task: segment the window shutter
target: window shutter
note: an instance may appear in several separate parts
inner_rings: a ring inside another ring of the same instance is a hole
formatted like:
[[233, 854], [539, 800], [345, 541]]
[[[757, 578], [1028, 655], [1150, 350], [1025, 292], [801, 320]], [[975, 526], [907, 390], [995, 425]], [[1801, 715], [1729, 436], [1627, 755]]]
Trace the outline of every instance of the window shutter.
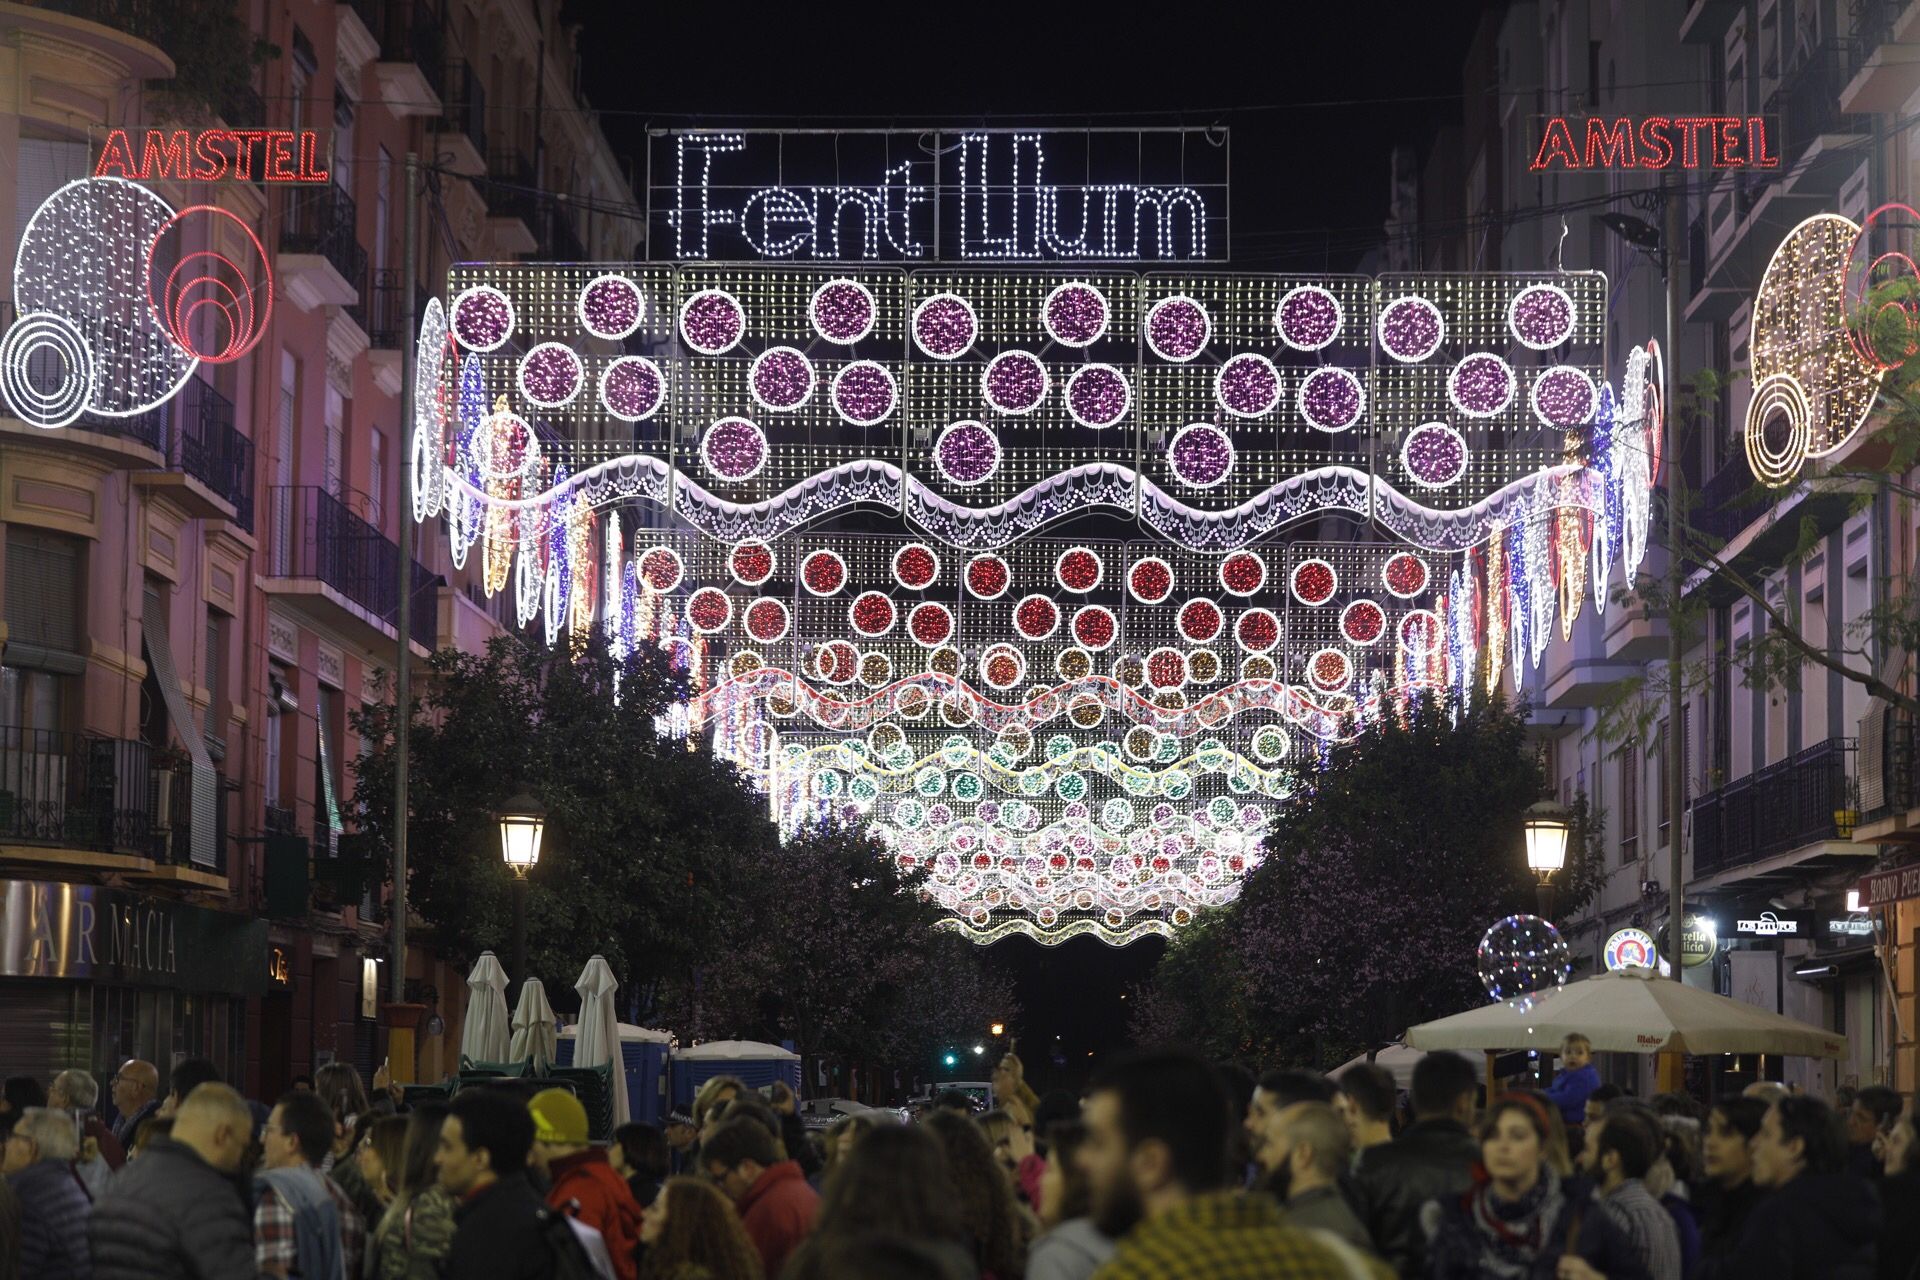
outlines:
[[78, 539], [16, 526], [7, 530], [5, 599], [4, 606], [9, 645], [25, 645], [72, 654], [80, 654], [80, 600], [82, 555]]

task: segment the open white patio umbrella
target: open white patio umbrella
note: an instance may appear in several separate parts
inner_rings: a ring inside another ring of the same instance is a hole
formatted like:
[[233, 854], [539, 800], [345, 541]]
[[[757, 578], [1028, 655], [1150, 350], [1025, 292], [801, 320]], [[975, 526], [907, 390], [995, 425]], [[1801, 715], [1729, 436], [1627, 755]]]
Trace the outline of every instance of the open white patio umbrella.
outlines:
[[1503, 1002], [1409, 1028], [1405, 1042], [1417, 1049], [1491, 1050], [1555, 1049], [1568, 1032], [1587, 1035], [1596, 1051], [1646, 1053], [1670, 1051], [1694, 1054], [1768, 1054], [1838, 1059], [1847, 1053], [1846, 1037], [1706, 990], [1656, 976], [1650, 969], [1636, 967], [1596, 975], [1539, 998], [1529, 1009], [1517, 1009]]
[[510, 1050], [510, 1026], [504, 992], [508, 979], [493, 953], [486, 950], [480, 955], [467, 980], [470, 992], [462, 1031], [461, 1054], [463, 1058], [485, 1062], [505, 1062]]
[[609, 1064], [615, 1126], [626, 1123], [630, 1117], [624, 1065], [613, 998], [619, 984], [604, 957], [597, 954], [591, 957], [575, 985], [581, 1000], [580, 1021], [576, 1030], [574, 1067], [588, 1067]]
[[532, 1060], [536, 1070], [554, 1062], [557, 1045], [557, 1032], [555, 1016], [539, 978], [529, 977], [524, 980], [512, 1019], [512, 1033], [509, 1054], [510, 1061]]

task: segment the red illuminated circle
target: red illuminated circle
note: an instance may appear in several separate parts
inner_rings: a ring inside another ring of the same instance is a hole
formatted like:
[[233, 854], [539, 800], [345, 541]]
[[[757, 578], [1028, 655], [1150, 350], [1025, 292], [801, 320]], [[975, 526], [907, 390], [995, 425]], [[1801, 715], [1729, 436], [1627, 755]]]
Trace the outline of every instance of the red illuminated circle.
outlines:
[[1032, 593], [1019, 601], [1014, 610], [1013, 623], [1016, 632], [1024, 638], [1030, 640], [1044, 639], [1053, 634], [1060, 624], [1061, 618], [1059, 607], [1048, 597]]
[[1341, 635], [1350, 642], [1361, 645], [1373, 645], [1385, 634], [1387, 622], [1384, 610], [1373, 601], [1361, 599], [1350, 602], [1342, 612], [1340, 621]]
[[654, 547], [645, 552], [639, 560], [637, 573], [641, 583], [657, 592], [667, 592], [677, 587], [684, 577], [684, 565], [678, 553], [668, 547]]
[[821, 646], [814, 654], [814, 666], [819, 678], [833, 685], [845, 685], [855, 679], [859, 657], [851, 644], [843, 640], [832, 640]]
[[1176, 625], [1182, 637], [1192, 643], [1205, 643], [1219, 635], [1224, 625], [1224, 616], [1220, 608], [1209, 599], [1195, 597], [1182, 606], [1177, 614]]
[[1382, 577], [1385, 588], [1397, 598], [1408, 599], [1418, 595], [1426, 589], [1429, 575], [1426, 563], [1418, 556], [1410, 552], [1400, 552], [1390, 557], [1383, 566]]
[[711, 634], [724, 628], [732, 618], [732, 602], [725, 592], [715, 587], [702, 587], [690, 597], [687, 607], [688, 620], [693, 629], [703, 634]]
[[801, 583], [812, 595], [824, 597], [837, 593], [846, 583], [847, 573], [845, 562], [836, 552], [822, 549], [809, 553], [803, 560], [801, 566]]
[[1222, 588], [1235, 596], [1242, 597], [1250, 596], [1260, 590], [1265, 583], [1267, 570], [1264, 561], [1258, 554], [1248, 551], [1240, 551], [1223, 558], [1218, 569], [1218, 578]]
[[1352, 662], [1345, 653], [1335, 649], [1328, 648], [1317, 651], [1309, 661], [1309, 679], [1314, 686], [1324, 692], [1336, 692], [1346, 687], [1352, 679]]
[[1086, 593], [1098, 586], [1103, 577], [1104, 567], [1100, 557], [1088, 548], [1074, 547], [1064, 552], [1057, 558], [1054, 569], [1056, 580], [1063, 589], [1076, 593]]
[[954, 620], [951, 611], [944, 605], [933, 602], [924, 602], [915, 606], [909, 613], [907, 621], [908, 632], [915, 642], [925, 647], [931, 648], [942, 644], [952, 636], [954, 629]]
[[976, 556], [969, 562], [965, 572], [965, 584], [969, 592], [977, 598], [985, 600], [997, 599], [1007, 591], [1011, 580], [1010, 570], [1005, 560], [991, 553]]
[[1439, 642], [1441, 631], [1440, 619], [1433, 611], [1425, 609], [1413, 609], [1401, 618], [1398, 628], [1399, 641], [1412, 653], [1425, 654], [1433, 650]]
[[1291, 580], [1291, 589], [1294, 596], [1300, 603], [1310, 606], [1321, 606], [1331, 600], [1337, 588], [1337, 575], [1330, 563], [1322, 559], [1314, 558], [1303, 561], [1294, 569]]
[[1175, 649], [1163, 647], [1152, 651], [1146, 659], [1146, 680], [1154, 689], [1178, 689], [1188, 682], [1188, 670], [1185, 655]]
[[1167, 600], [1174, 586], [1174, 576], [1170, 565], [1164, 560], [1157, 557], [1149, 557], [1136, 562], [1128, 572], [1128, 589], [1133, 598], [1142, 603], [1157, 604]]
[[1073, 617], [1072, 630], [1076, 642], [1089, 650], [1100, 651], [1110, 647], [1117, 635], [1117, 621], [1113, 613], [1103, 606], [1089, 605], [1078, 610]]
[[912, 543], [900, 548], [895, 554], [892, 561], [892, 572], [897, 582], [904, 587], [916, 590], [929, 586], [937, 579], [940, 568], [939, 558], [931, 548], [921, 543]]
[[[163, 225], [147, 249], [146, 271], [148, 300], [154, 314], [176, 343], [190, 354], [211, 364], [236, 361], [250, 352], [264, 336], [272, 312], [273, 285], [270, 261], [258, 237], [243, 219], [225, 209], [209, 205], [194, 205], [178, 211]], [[185, 249], [189, 220], [194, 241], [213, 245], [221, 237], [222, 219], [238, 228], [251, 252], [241, 254], [248, 261], [238, 262], [213, 249]], [[193, 329], [204, 313], [211, 317], [215, 331], [212, 343], [203, 344], [195, 338]], [[154, 269], [161, 261], [176, 260], [163, 283], [154, 279]]]
[[868, 591], [859, 595], [848, 608], [849, 624], [856, 633], [869, 638], [882, 636], [891, 631], [897, 620], [897, 611], [892, 599], [877, 591]]
[[1279, 620], [1272, 611], [1262, 608], [1245, 611], [1237, 621], [1235, 629], [1236, 641], [1243, 650], [1256, 654], [1268, 652], [1278, 643], [1280, 632]]
[[1002, 643], [991, 646], [984, 652], [980, 661], [980, 670], [983, 681], [996, 690], [1005, 690], [1017, 685], [1026, 675], [1026, 664], [1024, 656], [1012, 645]]
[[743, 617], [744, 628], [754, 640], [764, 643], [772, 643], [784, 638], [789, 630], [791, 619], [787, 605], [782, 601], [769, 597], [760, 597], [750, 604]]
[[748, 586], [755, 586], [765, 582], [772, 574], [774, 567], [774, 558], [771, 549], [765, 542], [750, 540], [735, 545], [730, 552], [729, 568], [736, 581]]

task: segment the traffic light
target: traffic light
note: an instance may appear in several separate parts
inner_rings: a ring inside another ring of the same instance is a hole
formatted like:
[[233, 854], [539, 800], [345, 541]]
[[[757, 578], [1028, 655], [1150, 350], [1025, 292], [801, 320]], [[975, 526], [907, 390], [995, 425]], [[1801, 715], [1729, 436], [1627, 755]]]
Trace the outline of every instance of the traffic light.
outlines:
[[957, 1065], [958, 1061], [957, 1055], [949, 1051], [944, 1058], [944, 1065], [949, 1068], [953, 1068]]

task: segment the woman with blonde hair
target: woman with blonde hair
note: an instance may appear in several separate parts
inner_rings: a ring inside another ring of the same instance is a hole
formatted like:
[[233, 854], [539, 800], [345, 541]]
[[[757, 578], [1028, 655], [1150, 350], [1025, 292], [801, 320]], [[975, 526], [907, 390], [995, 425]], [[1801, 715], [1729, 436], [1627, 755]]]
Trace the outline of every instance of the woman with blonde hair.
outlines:
[[1013, 1052], [1007, 1052], [993, 1069], [992, 1080], [995, 1104], [1003, 1108], [1016, 1101], [1025, 1111], [1029, 1124], [1039, 1105], [1038, 1094], [1024, 1081], [1024, 1067], [1020, 1058]]
[[694, 1099], [692, 1113], [695, 1128], [704, 1139], [710, 1121], [717, 1122], [722, 1104], [730, 1102], [748, 1091], [744, 1082], [735, 1075], [718, 1075], [708, 1079], [699, 1087]]
[[732, 1203], [712, 1183], [686, 1176], [667, 1178], [653, 1202], [644, 1208], [639, 1236], [647, 1251], [639, 1272], [640, 1280], [763, 1280], [759, 1255], [744, 1230]]

